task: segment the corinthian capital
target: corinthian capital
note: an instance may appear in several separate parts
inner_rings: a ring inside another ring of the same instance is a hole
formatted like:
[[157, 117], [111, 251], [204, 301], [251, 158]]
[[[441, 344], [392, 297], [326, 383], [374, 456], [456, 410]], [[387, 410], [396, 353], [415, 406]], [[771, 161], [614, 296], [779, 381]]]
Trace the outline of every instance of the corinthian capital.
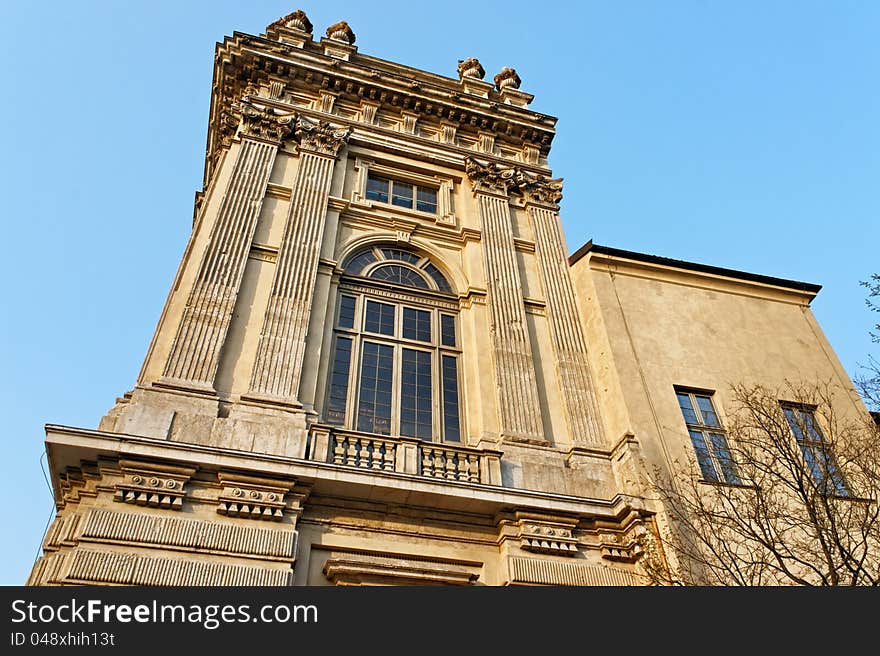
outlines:
[[293, 132], [295, 113], [283, 114], [278, 114], [273, 108], [255, 105], [249, 102], [241, 101], [240, 106], [242, 124], [241, 135], [277, 143], [281, 143], [285, 139]]
[[518, 189], [519, 170], [514, 167], [503, 167], [493, 162], [482, 163], [468, 155], [465, 159], [465, 170], [474, 191], [489, 191], [506, 195]]
[[336, 157], [342, 147], [346, 143], [351, 132], [351, 128], [344, 128], [321, 121], [313, 121], [300, 117], [296, 124], [301, 149], [329, 156]]
[[520, 185], [521, 192], [526, 199], [540, 203], [558, 205], [562, 198], [563, 178], [552, 179], [545, 176], [538, 175], [536, 176], [523, 176]]

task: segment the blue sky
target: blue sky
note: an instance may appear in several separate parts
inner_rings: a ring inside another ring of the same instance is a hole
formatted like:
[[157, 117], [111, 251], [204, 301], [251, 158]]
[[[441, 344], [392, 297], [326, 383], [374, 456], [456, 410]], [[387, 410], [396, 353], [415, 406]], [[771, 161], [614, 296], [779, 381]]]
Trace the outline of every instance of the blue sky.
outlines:
[[297, 8], [305, 9], [319, 35], [340, 18], [351, 23], [361, 52], [455, 77], [457, 60], [476, 55], [491, 78], [502, 66], [514, 66], [534, 99], [532, 109], [560, 117], [550, 164], [566, 180], [562, 216], [571, 252], [590, 239], [605, 245], [824, 285], [812, 308], [850, 375], [877, 349], [867, 334], [872, 323], [859, 282], [880, 269], [877, 257], [880, 162], [880, 39], [880, 3], [867, 1], [609, 2], [496, 2], [444, 4], [382, 1], [293, 4], [285, 2], [73, 2], [0, 4], [0, 55], [4, 64], [0, 124], [4, 127], [0, 179], [4, 244], [0, 273], [6, 282], [0, 329], [0, 398], [4, 412], [3, 523], [9, 534], [0, 544], [0, 585], [24, 582], [54, 505], [40, 469], [44, 423], [92, 427], [135, 379], [190, 230], [194, 194], [201, 184], [215, 42], [236, 30], [258, 34], [273, 20]]

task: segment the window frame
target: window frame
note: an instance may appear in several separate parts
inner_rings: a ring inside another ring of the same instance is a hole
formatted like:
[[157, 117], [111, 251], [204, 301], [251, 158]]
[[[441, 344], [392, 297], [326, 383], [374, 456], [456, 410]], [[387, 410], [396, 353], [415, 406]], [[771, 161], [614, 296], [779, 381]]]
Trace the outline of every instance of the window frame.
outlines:
[[[419, 212], [436, 216], [439, 212], [439, 201], [440, 189], [439, 184], [429, 185], [416, 182], [371, 171], [367, 175], [367, 183], [364, 194], [365, 201], [391, 205], [408, 210]], [[419, 201], [418, 195], [421, 190], [433, 192], [435, 200], [433, 212], [418, 208]], [[382, 200], [369, 197], [370, 191], [370, 181], [381, 180], [387, 184], [384, 194], [388, 200]], [[411, 194], [409, 198], [411, 205], [403, 205], [395, 202], [395, 198], [401, 197], [394, 192], [397, 185], [408, 188]]]
[[[363, 157], [356, 157], [354, 168], [357, 174], [351, 193], [351, 200], [353, 205], [372, 208], [376, 207], [395, 212], [414, 218], [432, 220], [438, 224], [452, 227], [456, 225], [453, 190], [456, 179], [449, 176], [437, 175], [435, 171], [424, 170], [423, 172], [386, 165]], [[413, 208], [402, 207], [393, 204], [391, 196], [393, 185], [389, 186], [389, 197], [388, 202], [367, 199], [367, 182], [370, 175], [374, 175], [403, 183], [435, 190], [437, 195], [436, 212], [425, 212], [417, 209], [417, 192], [414, 188]]]
[[[358, 277], [348, 280], [343, 277], [338, 286], [332, 324], [333, 337], [328, 362], [324, 417], [328, 415], [338, 339], [351, 339], [351, 346], [343, 422], [328, 422], [342, 430], [364, 432], [358, 429], [360, 406], [361, 369], [365, 342], [392, 346], [392, 393], [389, 438], [417, 439], [421, 441], [464, 446], [466, 420], [463, 412], [462, 351], [458, 313], [451, 301], [432, 297], [431, 291], [407, 287], [399, 294], [388, 293], [381, 289], [367, 289]], [[401, 434], [402, 381], [404, 349], [431, 353], [431, 394], [432, 434], [430, 440]], [[446, 441], [445, 402], [443, 384], [443, 356], [455, 357], [458, 419], [458, 440]], [[366, 306], [370, 301], [394, 306], [394, 333], [390, 335], [366, 331]], [[404, 308], [430, 312], [431, 342], [403, 337]], [[351, 297], [355, 299], [353, 324], [351, 328], [340, 325], [340, 310], [344, 297]], [[452, 317], [456, 340], [454, 347], [442, 342], [442, 319], [443, 315]]]
[[[455, 294], [448, 276], [442, 272], [430, 258], [399, 247], [398, 245], [380, 243], [359, 248], [351, 253], [342, 261], [343, 269], [343, 275], [352, 279], [369, 280], [369, 285], [398, 290], [406, 289], [408, 293], [414, 293], [419, 295], [425, 292], [439, 293], [446, 296]], [[391, 265], [412, 270], [428, 283], [426, 288], [416, 287], [378, 278], [373, 278], [372, 275], [376, 270]], [[363, 256], [368, 252], [372, 255], [373, 260], [363, 265], [359, 273], [353, 273], [348, 269], [353, 261]], [[386, 254], [385, 250], [392, 251], [402, 251], [413, 255], [418, 258], [413, 262], [397, 259]], [[442, 289], [435, 275], [428, 268], [432, 267], [448, 289]]]
[[[820, 493], [835, 498], [848, 499], [853, 497], [852, 493], [845, 477], [838, 463], [831, 443], [819, 422], [816, 414], [817, 406], [808, 404], [780, 400], [779, 404], [791, 433], [803, 457], [806, 471]], [[797, 432], [787, 411], [793, 411], [797, 416], [808, 416], [810, 425], [819, 439], [812, 439], [807, 436], [805, 429], [807, 425], [806, 421], [799, 423]], [[821, 480], [817, 479], [817, 467], [821, 467]], [[812, 458], [807, 458], [806, 451], [810, 452]], [[798, 438], [798, 431], [804, 438]], [[831, 463], [830, 467], [823, 463]]]
[[[730, 441], [714, 399], [715, 393], [707, 390], [674, 386], [674, 392], [679, 413], [683, 421], [691, 443], [691, 447], [702, 476], [702, 483], [740, 487], [746, 486], [730, 447]], [[701, 434], [704, 448], [714, 473], [714, 477], [708, 477], [697, 447], [691, 434], [692, 430]], [[704, 398], [708, 400], [711, 410], [715, 417], [717, 425], [705, 423], [704, 411], [697, 402], [697, 398]], [[689, 422], [680, 403], [679, 395], [688, 396], [691, 411], [698, 423]], [[711, 435], [720, 435], [724, 442], [726, 458], [718, 453], [718, 448]], [[734, 476], [731, 477], [725, 467], [725, 459]]]

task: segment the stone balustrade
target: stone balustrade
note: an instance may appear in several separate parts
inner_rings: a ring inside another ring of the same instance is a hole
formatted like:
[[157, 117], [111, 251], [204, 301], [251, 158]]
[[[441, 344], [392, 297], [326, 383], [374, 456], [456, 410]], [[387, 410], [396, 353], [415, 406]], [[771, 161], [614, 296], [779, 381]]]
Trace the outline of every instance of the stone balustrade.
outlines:
[[307, 455], [308, 459], [332, 464], [384, 472], [394, 472], [418, 475], [437, 480], [494, 485], [501, 485], [500, 452], [447, 444], [433, 443], [406, 437], [390, 437], [344, 430], [316, 424], [311, 427]]
[[480, 456], [478, 452], [445, 446], [437, 446], [425, 444], [421, 446], [421, 474], [428, 477], [477, 483], [481, 482], [479, 462]]
[[334, 433], [333, 437], [332, 460], [333, 464], [352, 466], [369, 469], [391, 471], [395, 470], [395, 457], [396, 445], [394, 441], [377, 437], [342, 433]]

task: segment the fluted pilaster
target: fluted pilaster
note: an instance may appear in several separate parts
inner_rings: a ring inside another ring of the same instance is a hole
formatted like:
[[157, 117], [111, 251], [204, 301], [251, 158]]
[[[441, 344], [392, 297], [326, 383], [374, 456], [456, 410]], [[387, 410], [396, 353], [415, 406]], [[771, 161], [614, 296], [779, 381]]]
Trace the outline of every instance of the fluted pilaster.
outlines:
[[496, 389], [502, 435], [522, 439], [544, 441], [536, 374], [526, 319], [522, 290], [517, 263], [507, 194], [508, 182], [506, 178], [488, 178], [479, 174], [473, 160], [469, 160], [467, 170], [478, 199], [482, 228], [483, 260], [487, 284], [490, 327], [493, 345]]
[[538, 259], [546, 297], [548, 319], [552, 344], [556, 358], [558, 375], [566, 410], [569, 427], [574, 443], [584, 445], [600, 445], [604, 442], [602, 429], [599, 420], [599, 410], [587, 356], [587, 349], [578, 312], [572, 283], [568, 269], [559, 216], [554, 209], [530, 203], [528, 209], [534, 230]]
[[[212, 387], [218, 367], [220, 352], [228, 330], [254, 232], [262, 206], [270, 174], [280, 141], [289, 131], [284, 124], [272, 121], [268, 115], [259, 122], [245, 118], [241, 143], [221, 206], [179, 325], [164, 372], [164, 377], [199, 387]], [[265, 128], [268, 123], [274, 126], [276, 140], [270, 140], [266, 130], [250, 130], [251, 126]]]
[[327, 124], [300, 120], [297, 125], [301, 141], [300, 148], [301, 158], [279, 254], [251, 381], [250, 390], [252, 394], [271, 397], [294, 404], [297, 400], [318, 263], [323, 237], [328, 199], [336, 156], [347, 139], [350, 130], [339, 129]]

